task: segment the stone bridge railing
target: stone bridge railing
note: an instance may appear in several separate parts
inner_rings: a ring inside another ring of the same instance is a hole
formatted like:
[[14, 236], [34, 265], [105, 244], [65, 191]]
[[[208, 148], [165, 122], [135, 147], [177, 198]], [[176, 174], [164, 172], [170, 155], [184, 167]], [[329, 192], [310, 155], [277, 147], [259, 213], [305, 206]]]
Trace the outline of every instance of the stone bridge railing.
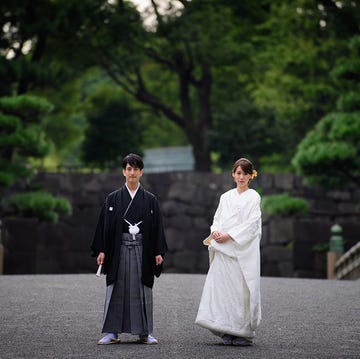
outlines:
[[336, 262], [335, 267], [336, 279], [360, 279], [360, 241], [356, 244], [340, 257], [338, 261]]

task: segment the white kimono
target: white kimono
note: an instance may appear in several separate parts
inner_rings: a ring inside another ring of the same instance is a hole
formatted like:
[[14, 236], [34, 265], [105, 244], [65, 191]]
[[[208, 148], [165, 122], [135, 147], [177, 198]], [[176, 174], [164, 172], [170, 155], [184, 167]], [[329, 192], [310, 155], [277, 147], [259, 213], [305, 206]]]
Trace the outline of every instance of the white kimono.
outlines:
[[250, 339], [255, 335], [255, 330], [261, 319], [260, 286], [260, 251], [261, 223], [260, 196], [254, 189], [249, 189], [240, 194], [235, 187], [222, 195], [211, 227], [211, 232], [218, 231], [228, 233], [232, 239], [220, 244], [211, 239], [209, 248], [210, 266], [206, 279], [196, 320], [197, 324], [210, 330], [216, 335], [221, 336], [227, 334]]

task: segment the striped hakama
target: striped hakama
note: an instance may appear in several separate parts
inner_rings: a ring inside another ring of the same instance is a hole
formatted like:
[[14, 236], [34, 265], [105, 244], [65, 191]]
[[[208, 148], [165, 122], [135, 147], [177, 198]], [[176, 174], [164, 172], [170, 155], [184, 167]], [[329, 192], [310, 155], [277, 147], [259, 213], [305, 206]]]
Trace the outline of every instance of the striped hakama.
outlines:
[[153, 306], [152, 289], [142, 284], [141, 278], [142, 258], [142, 235], [137, 233], [135, 241], [130, 233], [122, 233], [121, 245], [117, 247], [120, 253], [114, 253], [115, 256], [119, 254], [120, 258], [117, 279], [115, 283], [108, 286], [106, 290], [106, 296], [104, 314], [103, 333], [128, 333], [136, 335], [146, 335], [152, 333], [153, 329]]

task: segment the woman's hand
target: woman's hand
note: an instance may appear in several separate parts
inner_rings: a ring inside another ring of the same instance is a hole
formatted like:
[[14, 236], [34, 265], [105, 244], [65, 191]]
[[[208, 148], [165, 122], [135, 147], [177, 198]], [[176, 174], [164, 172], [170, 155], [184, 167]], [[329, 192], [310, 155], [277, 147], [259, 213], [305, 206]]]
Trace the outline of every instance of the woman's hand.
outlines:
[[103, 265], [105, 256], [105, 253], [101, 252], [100, 252], [97, 258], [97, 264], [99, 265]]
[[230, 238], [229, 234], [216, 231], [215, 230], [212, 234], [213, 239], [218, 243], [223, 243], [231, 239], [231, 236]]

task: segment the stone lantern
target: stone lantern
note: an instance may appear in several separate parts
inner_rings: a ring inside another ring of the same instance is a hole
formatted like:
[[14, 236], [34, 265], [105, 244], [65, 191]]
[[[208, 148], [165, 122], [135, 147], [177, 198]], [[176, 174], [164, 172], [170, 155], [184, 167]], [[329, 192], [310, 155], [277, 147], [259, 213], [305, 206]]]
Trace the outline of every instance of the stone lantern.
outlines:
[[344, 249], [344, 244], [342, 234], [342, 227], [338, 224], [334, 224], [331, 228], [331, 232], [332, 234], [330, 238], [329, 245], [329, 251], [327, 254], [327, 279], [336, 279], [335, 272], [335, 265], [337, 261], [343, 253]]

